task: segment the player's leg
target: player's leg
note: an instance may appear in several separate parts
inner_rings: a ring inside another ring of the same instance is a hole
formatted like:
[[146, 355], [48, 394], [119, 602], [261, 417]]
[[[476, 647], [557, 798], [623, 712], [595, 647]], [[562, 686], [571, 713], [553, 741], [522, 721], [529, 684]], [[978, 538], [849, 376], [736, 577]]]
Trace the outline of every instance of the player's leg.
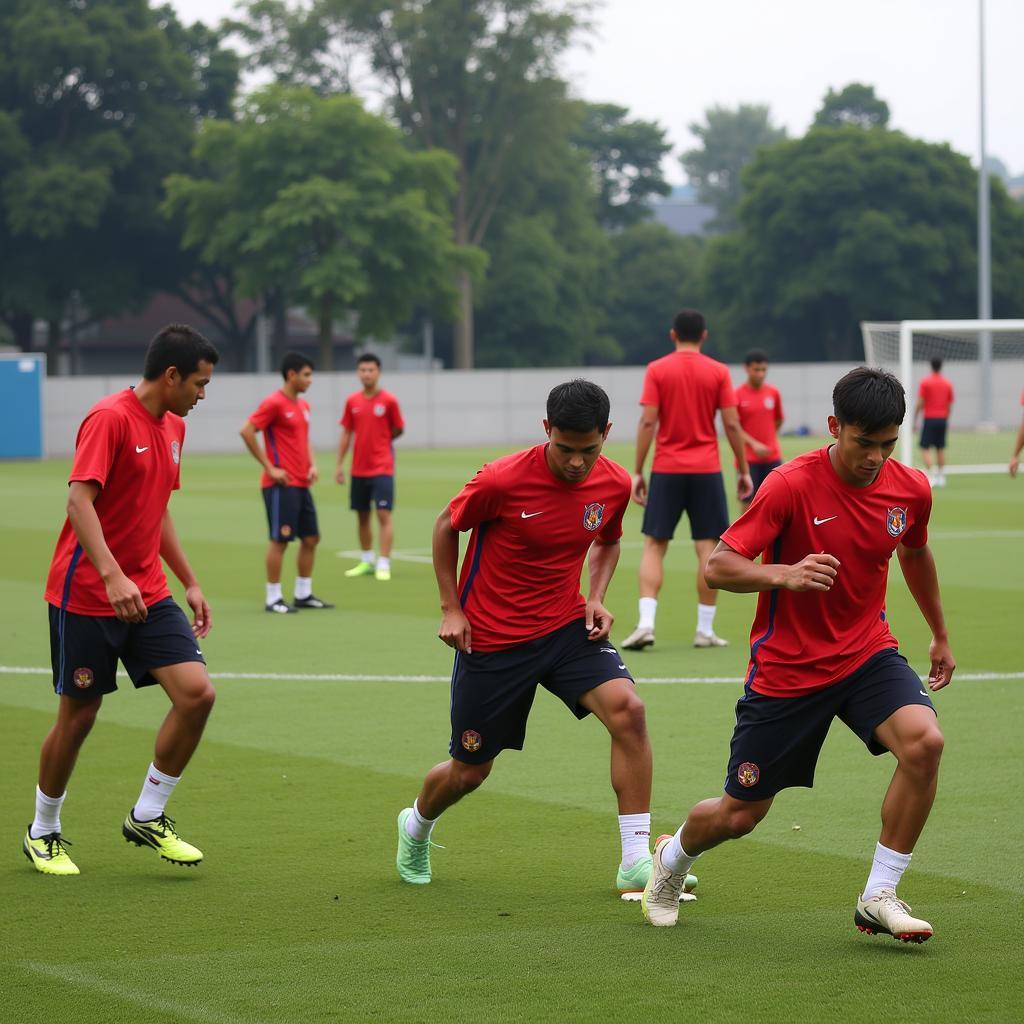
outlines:
[[936, 432], [936, 457], [937, 465], [935, 482], [939, 486], [944, 486], [946, 482], [945, 477], [945, 472], [946, 459], [945, 454], [948, 420], [942, 419]]
[[693, 644], [695, 648], [727, 647], [727, 641], [717, 636], [713, 629], [717, 606], [717, 591], [709, 587], [703, 577], [707, 562], [729, 524], [728, 510], [722, 473], [687, 474], [685, 504], [697, 560], [696, 587], [698, 602], [696, 627]]
[[344, 575], [350, 578], [369, 575], [373, 575], [375, 566], [375, 556], [373, 550], [371, 520], [372, 478], [352, 476], [350, 484], [350, 508], [357, 514], [357, 535], [361, 553], [361, 560], [357, 565], [345, 571]]
[[277, 485], [262, 489], [268, 523], [269, 541], [266, 556], [266, 590], [265, 607], [268, 612], [279, 614], [291, 613], [295, 610], [283, 599], [281, 581], [284, 554], [288, 544], [296, 537], [297, 513], [294, 493], [298, 489]]
[[316, 552], [320, 539], [317, 516], [314, 502], [308, 488], [304, 488], [300, 501], [300, 508], [298, 532], [300, 544], [297, 556], [297, 572], [293, 605], [299, 609], [332, 609], [334, 605], [321, 599], [313, 593], [312, 579]]
[[376, 562], [375, 574], [376, 580], [387, 581], [391, 579], [390, 562], [394, 533], [392, 514], [394, 504], [394, 478], [390, 475], [380, 475], [373, 478], [372, 506], [375, 510], [378, 522], [379, 557]]

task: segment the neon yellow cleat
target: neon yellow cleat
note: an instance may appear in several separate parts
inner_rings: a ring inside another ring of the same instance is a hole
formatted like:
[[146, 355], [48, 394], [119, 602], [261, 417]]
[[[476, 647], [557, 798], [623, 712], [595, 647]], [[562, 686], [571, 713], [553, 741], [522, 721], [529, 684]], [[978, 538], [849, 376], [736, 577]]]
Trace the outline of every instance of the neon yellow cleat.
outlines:
[[383, 568], [377, 568], [375, 571], [375, 579], [378, 581], [391, 581], [391, 573], [390, 568], [385, 569]]
[[37, 838], [31, 838], [31, 826], [27, 829], [23, 842], [23, 852], [39, 873], [62, 876], [79, 875], [80, 871], [67, 854], [65, 847], [72, 844], [58, 833], [53, 833]]
[[203, 855], [200, 850], [180, 839], [174, 828], [174, 821], [164, 814], [155, 820], [139, 822], [131, 811], [122, 825], [122, 833], [127, 842], [140, 846], [149, 846], [157, 850], [161, 857], [169, 862], [186, 866], [196, 866], [202, 862]]
[[344, 572], [344, 576], [348, 578], [353, 578], [370, 575], [374, 575], [374, 564], [364, 561], [362, 561], [354, 567]]

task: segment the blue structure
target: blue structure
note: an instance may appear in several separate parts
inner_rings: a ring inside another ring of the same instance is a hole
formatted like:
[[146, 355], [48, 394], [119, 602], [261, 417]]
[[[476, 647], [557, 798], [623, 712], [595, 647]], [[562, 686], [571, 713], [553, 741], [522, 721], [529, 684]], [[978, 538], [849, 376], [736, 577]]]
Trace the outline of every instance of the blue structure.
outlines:
[[43, 457], [43, 388], [46, 364], [45, 355], [38, 353], [0, 353], [0, 459], [31, 459]]

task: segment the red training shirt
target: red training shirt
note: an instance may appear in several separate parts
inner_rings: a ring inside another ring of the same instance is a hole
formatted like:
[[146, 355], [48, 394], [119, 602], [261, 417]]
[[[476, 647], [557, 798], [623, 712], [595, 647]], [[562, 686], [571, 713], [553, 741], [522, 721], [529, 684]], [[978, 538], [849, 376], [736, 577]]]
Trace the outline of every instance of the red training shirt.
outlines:
[[[274, 466], [284, 468], [288, 475], [287, 486], [308, 487], [311, 466], [309, 436], [310, 404], [301, 398], [292, 399], [280, 389], [265, 398], [249, 418], [255, 427], [263, 432], [266, 455]], [[264, 470], [261, 479], [261, 488], [274, 487], [274, 482]]]
[[459, 531], [473, 530], [462, 566], [459, 583], [460, 601], [472, 628], [473, 651], [502, 650], [548, 634], [584, 614], [586, 603], [580, 589], [581, 568], [594, 540], [612, 544], [622, 536], [622, 520], [630, 498], [631, 478], [625, 469], [601, 455], [585, 479], [573, 484], [554, 476], [546, 461], [546, 443], [486, 464], [449, 504], [452, 526]]
[[386, 390], [381, 390], [369, 398], [361, 391], [353, 393], [347, 398], [340, 424], [355, 434], [351, 470], [351, 475], [365, 477], [394, 474], [393, 430], [405, 429], [397, 398]]
[[771, 453], [765, 458], [757, 457], [750, 445], [745, 445], [745, 453], [749, 463], [769, 463], [782, 460], [778, 441], [776, 424], [784, 419], [781, 395], [773, 385], [763, 384], [758, 388], [754, 388], [745, 382], [736, 388], [735, 392], [740, 423], [743, 430], [762, 443], [771, 446]]
[[925, 419], [948, 419], [950, 408], [954, 400], [954, 392], [951, 382], [940, 373], [934, 372], [921, 380], [918, 393], [923, 402], [923, 414]]
[[640, 403], [658, 408], [658, 420], [653, 471], [667, 473], [717, 473], [721, 468], [715, 420], [716, 410], [737, 405], [727, 366], [695, 350], [678, 350], [650, 363], [647, 368]]
[[[184, 420], [170, 411], [155, 419], [130, 388], [100, 400], [89, 412], [78, 430], [75, 455], [69, 481], [95, 481], [102, 487], [94, 504], [106, 543], [122, 571], [138, 586], [147, 608], [171, 595], [160, 557], [162, 523], [171, 492], [180, 486], [180, 458], [185, 432]], [[80, 615], [115, 617], [99, 574], [82, 550], [70, 521], [66, 519], [56, 545], [46, 585], [45, 598], [52, 605]]]
[[829, 553], [839, 560], [838, 576], [829, 591], [792, 592], [781, 588], [760, 593], [751, 634], [751, 656], [745, 685], [758, 693], [775, 697], [789, 697], [816, 691], [847, 677], [878, 651], [899, 646], [886, 621], [885, 606], [887, 575], [891, 555], [900, 542], [911, 549], [925, 546], [932, 493], [924, 473], [891, 459], [885, 462], [873, 484], [862, 488], [842, 482], [832, 465], [827, 447], [799, 456], [770, 473], [749, 507], [720, 539], [733, 549], [751, 560], [761, 554], [763, 564], [796, 564], [812, 553]]

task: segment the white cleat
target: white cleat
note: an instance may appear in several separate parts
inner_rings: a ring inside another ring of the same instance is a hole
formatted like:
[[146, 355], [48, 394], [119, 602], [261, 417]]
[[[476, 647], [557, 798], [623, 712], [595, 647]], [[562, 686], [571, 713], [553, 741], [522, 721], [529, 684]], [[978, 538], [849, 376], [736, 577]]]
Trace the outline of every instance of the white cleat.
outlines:
[[697, 631], [694, 638], [693, 645], [696, 648], [702, 648], [723, 647], [728, 646], [728, 641], [719, 637], [713, 632], [707, 634]]
[[662, 865], [661, 855], [664, 848], [672, 839], [672, 835], [663, 835], [658, 839], [653, 856], [650, 876], [641, 899], [641, 904], [644, 917], [651, 925], [661, 927], [671, 927], [677, 924], [679, 913], [679, 906], [688, 876], [684, 873], [673, 873]]
[[858, 899], [854, 917], [855, 924], [859, 930], [868, 934], [888, 934], [901, 941], [907, 942], [922, 943], [932, 936], [933, 930], [929, 923], [911, 916], [909, 905], [898, 898], [893, 890], [883, 890], [866, 901], [861, 895]]
[[655, 634], [652, 628], [638, 626], [619, 646], [623, 649], [630, 650], [641, 650], [647, 647], [655, 645]]

